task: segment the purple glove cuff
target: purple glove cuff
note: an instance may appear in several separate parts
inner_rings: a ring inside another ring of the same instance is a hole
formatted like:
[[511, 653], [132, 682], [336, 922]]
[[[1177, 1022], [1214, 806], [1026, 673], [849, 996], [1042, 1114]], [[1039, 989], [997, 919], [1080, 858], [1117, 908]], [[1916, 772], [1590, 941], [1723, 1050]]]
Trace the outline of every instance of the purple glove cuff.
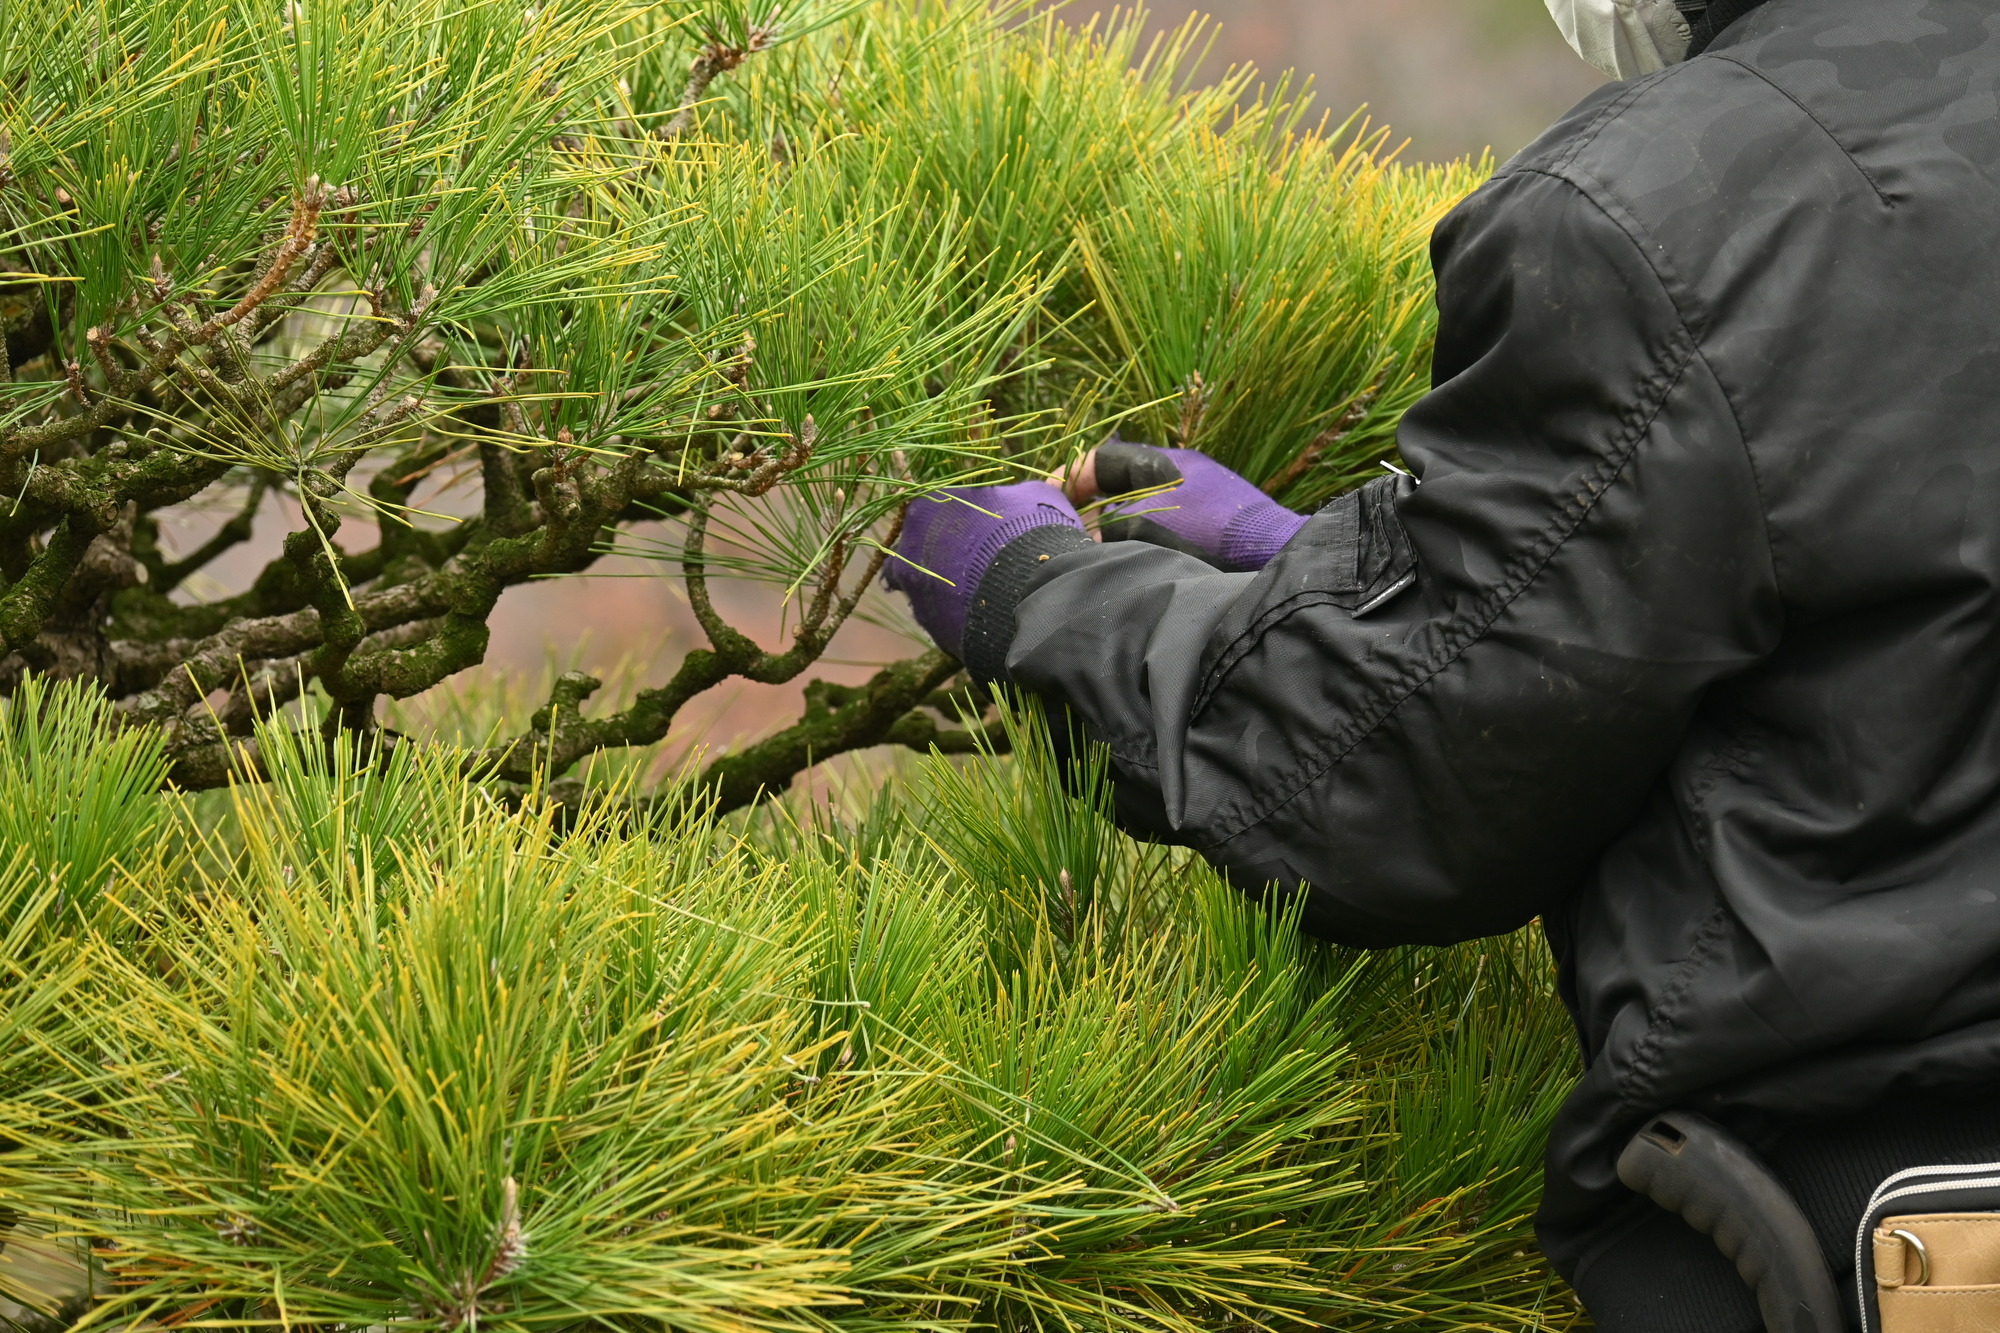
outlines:
[[1225, 568], [1241, 571], [1261, 570], [1292, 540], [1308, 521], [1309, 516], [1300, 514], [1271, 502], [1265, 505], [1248, 507], [1238, 512], [1225, 528], [1219, 554]]
[[908, 594], [915, 618], [941, 649], [962, 658], [968, 611], [982, 579], [1004, 547], [1040, 527], [1064, 527], [1083, 534], [1083, 522], [1061, 491], [1045, 483], [1033, 481], [993, 487], [947, 489], [937, 498], [920, 498], [911, 505], [895, 552], [901, 559], [891, 560], [883, 576], [888, 588]]

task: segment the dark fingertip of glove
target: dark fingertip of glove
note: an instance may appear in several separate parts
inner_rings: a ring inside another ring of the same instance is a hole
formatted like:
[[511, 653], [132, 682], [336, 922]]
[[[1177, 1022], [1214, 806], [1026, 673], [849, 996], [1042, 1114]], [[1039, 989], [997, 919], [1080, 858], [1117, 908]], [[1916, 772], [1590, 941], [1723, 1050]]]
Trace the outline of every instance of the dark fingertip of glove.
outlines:
[[1224, 567], [1217, 557], [1147, 516], [1106, 520], [1101, 526], [1100, 534], [1105, 542], [1140, 541], [1191, 555], [1219, 569]]
[[1181, 470], [1166, 451], [1151, 445], [1131, 443], [1115, 439], [1100, 446], [1096, 452], [1095, 474], [1099, 495], [1111, 496], [1172, 485], [1184, 479]]

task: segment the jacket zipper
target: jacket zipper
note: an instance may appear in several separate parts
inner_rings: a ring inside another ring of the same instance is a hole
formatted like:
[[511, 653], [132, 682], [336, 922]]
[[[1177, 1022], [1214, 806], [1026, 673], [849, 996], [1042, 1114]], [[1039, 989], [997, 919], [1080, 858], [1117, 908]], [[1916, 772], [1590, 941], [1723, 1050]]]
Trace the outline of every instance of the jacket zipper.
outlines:
[[[1866, 1276], [1862, 1261], [1864, 1248], [1878, 1207], [1900, 1197], [1923, 1194], [1949, 1177], [1953, 1188], [1971, 1188], [2000, 1186], [2000, 1175], [1978, 1180], [1964, 1180], [1959, 1177], [2000, 1170], [2000, 1162], [1954, 1167], [1931, 1166], [1907, 1168], [1886, 1178], [1871, 1196], [1858, 1225], [1855, 1246], [1856, 1291], [1864, 1333], [1875, 1333], [1866, 1298]], [[1901, 1181], [1920, 1175], [1934, 1177], [1928, 1182], [1902, 1189], [1892, 1189]]]

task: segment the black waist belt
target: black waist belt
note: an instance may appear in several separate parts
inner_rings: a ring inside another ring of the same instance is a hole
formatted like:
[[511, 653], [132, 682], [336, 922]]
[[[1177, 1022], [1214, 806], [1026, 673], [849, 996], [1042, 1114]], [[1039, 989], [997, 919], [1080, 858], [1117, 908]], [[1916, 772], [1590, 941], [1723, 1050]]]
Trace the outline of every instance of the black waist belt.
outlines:
[[[1895, 1172], [1922, 1165], [2000, 1161], [2000, 1099], [1989, 1095], [1978, 1099], [1899, 1098], [1867, 1112], [1842, 1118], [1796, 1122], [1757, 1141], [1761, 1160], [1792, 1195], [1818, 1243], [1850, 1327], [1858, 1329], [1858, 1315], [1853, 1309], [1855, 1228], [1878, 1184]], [[1574, 1285], [1601, 1333], [1758, 1333], [1764, 1326], [1756, 1298], [1714, 1241], [1648, 1199], [1638, 1198], [1579, 1262]]]

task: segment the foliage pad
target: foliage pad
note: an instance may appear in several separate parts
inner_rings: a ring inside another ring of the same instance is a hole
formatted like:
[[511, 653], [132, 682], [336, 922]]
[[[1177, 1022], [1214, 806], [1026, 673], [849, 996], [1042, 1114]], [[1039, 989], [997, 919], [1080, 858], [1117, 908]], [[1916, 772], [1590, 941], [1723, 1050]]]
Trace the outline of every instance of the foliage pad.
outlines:
[[[1033, 718], [1008, 717], [1020, 754], [956, 767], [944, 760], [845, 821], [773, 810], [721, 826], [692, 799], [640, 826], [594, 815], [562, 834], [539, 798], [510, 811], [461, 781], [449, 752], [404, 750], [385, 766], [264, 732], [272, 781], [194, 798], [140, 797], [171, 833], [102, 814], [122, 872], [88, 915], [59, 912], [32, 855], [4, 877], [0, 1023], [0, 1205], [21, 1217], [8, 1254], [70, 1254], [89, 1267], [92, 1323], [558, 1329], [635, 1325], [717, 1333], [754, 1329], [1513, 1329], [1566, 1326], [1574, 1310], [1527, 1251], [1540, 1136], [1571, 1075], [1568, 1033], [1539, 944], [1524, 936], [1445, 951], [1359, 955], [1315, 946], [1187, 860], [1120, 839], [1091, 801], [1062, 792]], [[81, 726], [103, 704], [66, 686], [43, 698], [56, 727]], [[149, 760], [99, 736], [78, 760], [132, 772]]]

